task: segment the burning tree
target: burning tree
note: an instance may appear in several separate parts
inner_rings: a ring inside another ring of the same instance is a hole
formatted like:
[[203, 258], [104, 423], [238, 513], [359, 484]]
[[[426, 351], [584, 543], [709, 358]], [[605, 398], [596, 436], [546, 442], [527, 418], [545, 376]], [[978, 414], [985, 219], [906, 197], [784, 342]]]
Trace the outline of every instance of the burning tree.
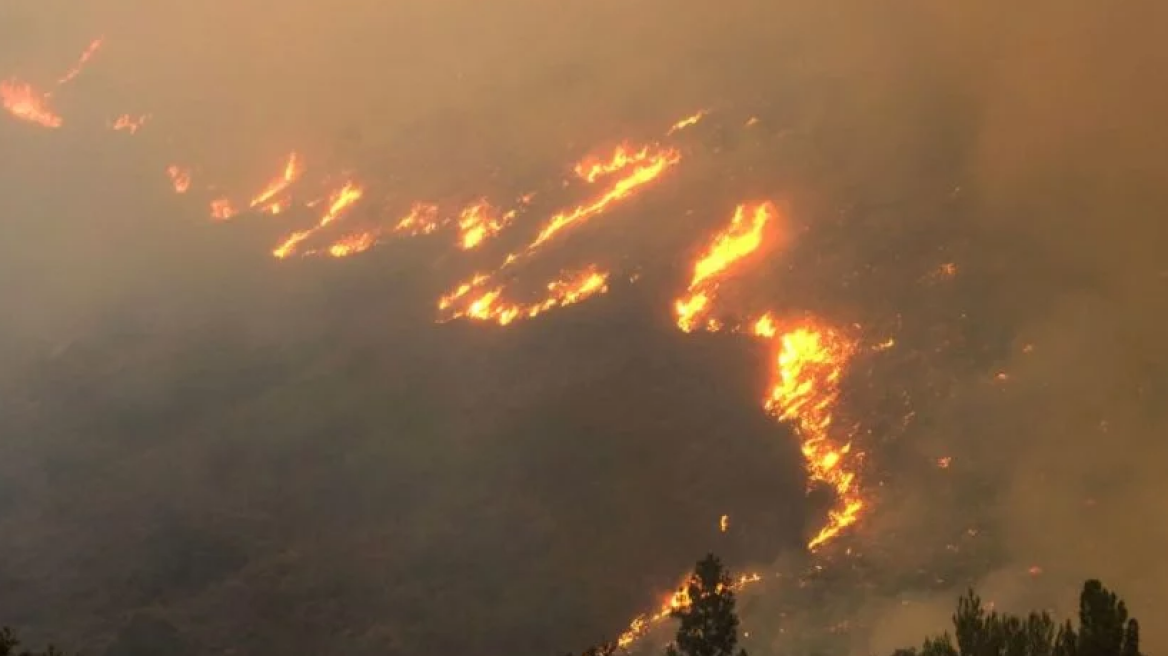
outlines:
[[[674, 643], [667, 648], [667, 656], [734, 656], [738, 641], [738, 618], [735, 611], [734, 581], [719, 559], [711, 553], [698, 562], [683, 591], [684, 602], [672, 610], [671, 616], [680, 622]], [[738, 656], [746, 656], [745, 650], [738, 650]]]

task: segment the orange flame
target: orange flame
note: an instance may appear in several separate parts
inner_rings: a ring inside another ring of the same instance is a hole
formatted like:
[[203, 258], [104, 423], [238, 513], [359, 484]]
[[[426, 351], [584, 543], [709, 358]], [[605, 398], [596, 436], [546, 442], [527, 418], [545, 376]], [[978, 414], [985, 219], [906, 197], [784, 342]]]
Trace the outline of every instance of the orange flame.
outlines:
[[47, 128], [57, 128], [62, 125], [63, 119], [48, 107], [48, 95], [37, 90], [29, 84], [14, 78], [6, 81], [0, 81], [0, 100], [3, 104], [4, 109], [17, 119], [32, 123]]
[[467, 206], [461, 211], [457, 222], [459, 233], [458, 245], [463, 250], [470, 250], [476, 248], [487, 239], [497, 234], [509, 224], [516, 214], [514, 210], [502, 215], [484, 199]]
[[675, 133], [697, 124], [707, 115], [707, 111], [701, 110], [674, 123], [669, 129], [666, 134], [671, 135]]
[[[674, 611], [688, 608], [692, 603], [688, 590], [688, 585], [692, 579], [687, 578], [662, 604], [658, 610], [652, 613], [639, 615], [632, 620], [627, 628], [617, 639], [618, 647], [628, 650], [635, 642], [641, 638], [655, 625], [670, 617]], [[730, 584], [731, 589], [737, 591], [741, 590], [752, 584], [762, 580], [761, 574], [752, 573], [741, 576]]]
[[183, 194], [189, 191], [191, 183], [191, 174], [189, 169], [175, 165], [169, 165], [166, 170], [167, 174], [171, 181], [174, 191], [178, 194]]
[[[692, 332], [712, 309], [711, 303], [718, 280], [740, 261], [757, 251], [763, 245], [765, 229], [770, 222], [777, 217], [777, 209], [772, 203], [764, 202], [752, 206], [747, 204], [738, 205], [728, 227], [716, 235], [708, 249], [695, 263], [687, 294], [676, 301], [674, 309], [678, 327], [685, 332]], [[707, 329], [716, 329], [717, 325], [707, 323]]]
[[[548, 283], [546, 296], [537, 302], [525, 304], [502, 301], [502, 287], [496, 287], [464, 303], [462, 309], [451, 312], [450, 319], [461, 318], [492, 322], [505, 326], [521, 318], [533, 318], [549, 310], [579, 303], [593, 296], [607, 292], [607, 282], [609, 274], [592, 265], [582, 270], [563, 274], [560, 278]], [[439, 307], [444, 310], [452, 306], [454, 301], [463, 298], [472, 290], [486, 283], [489, 278], [480, 275], [459, 287], [453, 294], [440, 300]]]
[[149, 115], [142, 115], [135, 117], [128, 114], [123, 114], [110, 123], [110, 128], [115, 131], [125, 131], [131, 134], [135, 134], [149, 119]]
[[592, 157], [586, 158], [575, 165], [574, 171], [577, 176], [589, 183], [593, 183], [601, 178], [623, 170], [632, 165], [646, 163], [650, 158], [650, 150], [648, 146], [644, 146], [637, 150], [633, 150], [628, 144], [622, 144], [616, 148], [611, 156], [606, 160]]
[[278, 215], [287, 206], [276, 198], [282, 194], [293, 184], [297, 181], [303, 172], [297, 153], [293, 152], [288, 156], [281, 175], [270, 181], [266, 187], [250, 201], [249, 208], [259, 208], [263, 211]]
[[415, 203], [411, 208], [408, 214], [399, 221], [393, 229], [394, 232], [409, 236], [428, 235], [438, 230], [441, 225], [437, 217], [438, 209], [436, 205], [424, 203]]
[[813, 552], [857, 522], [865, 504], [858, 486], [854, 469], [847, 465], [852, 448], [850, 440], [837, 440], [833, 434], [834, 409], [840, 394], [840, 385], [846, 364], [857, 349], [856, 343], [833, 329], [808, 323], [779, 334], [770, 315], [765, 315], [753, 325], [753, 334], [773, 340], [777, 345], [771, 384], [764, 403], [767, 411], [777, 418], [794, 424], [801, 440], [801, 448], [811, 481], [826, 484], [834, 490], [837, 501], [825, 525], [807, 544]]
[[613, 204], [627, 198], [637, 190], [660, 177], [663, 173], [680, 161], [680, 154], [675, 150], [662, 150], [647, 155], [644, 161], [636, 165], [635, 169], [615, 182], [606, 192], [587, 203], [553, 215], [526, 249], [529, 254], [535, 251], [559, 233], [575, 224], [582, 222], [605, 211]]
[[336, 242], [329, 247], [328, 251], [330, 255], [337, 258], [341, 258], [364, 252], [376, 244], [378, 233], [371, 231], [370, 232], [360, 233], [347, 236]]
[[76, 64], [61, 78], [57, 81], [57, 85], [63, 85], [71, 81], [81, 73], [85, 65], [96, 53], [103, 44], [103, 39], [99, 38], [92, 41], [80, 57]]
[[283, 240], [272, 252], [274, 257], [283, 259], [296, 252], [299, 245], [311, 235], [336, 221], [354, 204], [363, 196], [363, 189], [359, 186], [352, 182], [347, 182], [330, 196], [328, 209], [315, 226], [307, 229], [294, 232]]
[[233, 203], [228, 198], [219, 198], [211, 201], [210, 206], [210, 214], [213, 220], [220, 221], [228, 220], [235, 216], [238, 212]]

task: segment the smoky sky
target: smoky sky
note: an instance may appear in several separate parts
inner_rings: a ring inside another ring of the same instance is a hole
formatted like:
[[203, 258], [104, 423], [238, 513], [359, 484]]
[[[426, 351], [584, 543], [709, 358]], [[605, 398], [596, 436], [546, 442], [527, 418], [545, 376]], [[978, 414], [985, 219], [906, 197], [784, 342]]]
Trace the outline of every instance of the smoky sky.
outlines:
[[[578, 648], [619, 632], [632, 615], [652, 607], [696, 558], [714, 549], [734, 568], [782, 573], [742, 597], [751, 653], [787, 653], [807, 646], [876, 654], [944, 629], [955, 598], [969, 584], [1006, 609], [1048, 608], [1069, 617], [1080, 581], [1093, 576], [1120, 592], [1140, 619], [1163, 613], [1168, 573], [1161, 564], [1168, 356], [1159, 330], [1168, 316], [1164, 207], [1168, 52], [1158, 42], [1166, 11], [1153, 3], [888, 3], [506, 2], [9, 3], [0, 9], [0, 73], [50, 84], [94, 37], [106, 42], [84, 73], [53, 97], [66, 122], [59, 131], [0, 121], [0, 428], [0, 621], [88, 653], [270, 653], [531, 654]], [[434, 299], [465, 274], [497, 263], [499, 250], [463, 259], [438, 238], [388, 244], [354, 260], [274, 262], [266, 253], [290, 225], [265, 216], [212, 225], [198, 196], [174, 197], [162, 171], [171, 162], [194, 167], [196, 184], [246, 195], [297, 148], [316, 177], [350, 172], [378, 191], [365, 216], [423, 199], [457, 202], [537, 191], [540, 216], [571, 199], [561, 183], [575, 158], [624, 139], [653, 140], [674, 120], [701, 108], [711, 114], [683, 138], [683, 164], [669, 177], [533, 264], [531, 289], [551, 270], [598, 260], [637, 276], [598, 300], [507, 328], [434, 322]], [[769, 353], [736, 335], [681, 335], [668, 311], [702, 242], [743, 200], [777, 200], [789, 214], [789, 244], [725, 289], [739, 303], [814, 315], [895, 347], [855, 358], [845, 379], [840, 421], [855, 426], [871, 513], [832, 550], [812, 559], [802, 550], [832, 501], [806, 485], [795, 436], [760, 411]], [[150, 112], [152, 123], [132, 137], [103, 129], [111, 115]], [[1168, 637], [1146, 620], [1147, 651], [1156, 651]]]

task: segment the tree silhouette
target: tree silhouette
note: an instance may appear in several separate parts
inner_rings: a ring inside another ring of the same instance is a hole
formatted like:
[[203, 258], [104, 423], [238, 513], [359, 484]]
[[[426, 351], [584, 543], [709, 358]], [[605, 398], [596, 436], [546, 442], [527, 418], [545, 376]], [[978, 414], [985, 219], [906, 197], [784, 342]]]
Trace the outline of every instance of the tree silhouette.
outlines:
[[1138, 622], [1128, 616], [1127, 606], [1097, 580], [1088, 580], [1084, 585], [1080, 598], [1079, 627], [1077, 631], [1069, 620], [1058, 627], [1048, 613], [1031, 612], [1026, 618], [986, 610], [978, 596], [971, 590], [959, 599], [957, 611], [953, 617], [956, 646], [948, 633], [927, 639], [919, 651], [914, 648], [896, 650], [892, 656], [1140, 656]]
[[[605, 642], [597, 646], [591, 647], [580, 653], [580, 656], [612, 656], [617, 652], [618, 646], [616, 642]], [[566, 656], [575, 656], [570, 653]]]
[[8, 627], [4, 627], [0, 629], [0, 656], [64, 656], [62, 652], [55, 647], [51, 645], [42, 652], [34, 652], [26, 650], [16, 651], [21, 643], [16, 637], [14, 632]]
[[[738, 640], [738, 618], [735, 611], [735, 598], [732, 579], [720, 560], [711, 553], [698, 562], [683, 591], [683, 597], [687, 602], [679, 604], [671, 612], [671, 616], [680, 621], [674, 644], [670, 645], [666, 652], [668, 656], [734, 656]], [[746, 656], [746, 651], [740, 650], [737, 656]]]

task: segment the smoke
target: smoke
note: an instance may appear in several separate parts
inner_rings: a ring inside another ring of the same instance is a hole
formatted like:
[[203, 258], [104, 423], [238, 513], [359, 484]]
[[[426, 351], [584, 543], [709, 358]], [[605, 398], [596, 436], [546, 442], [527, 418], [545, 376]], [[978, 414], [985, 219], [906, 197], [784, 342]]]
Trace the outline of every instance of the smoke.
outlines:
[[[943, 629], [958, 593], [971, 584], [1002, 608], [1068, 611], [1083, 577], [1102, 577], [1142, 619], [1165, 610], [1164, 532], [1150, 515], [1161, 507], [1168, 352], [1158, 333], [1168, 311], [1163, 260], [1168, 95], [1157, 31], [1168, 11], [1155, 5], [887, 3], [506, 2], [184, 3], [119, 2], [10, 4], [0, 10], [1, 70], [52, 81], [92, 37], [106, 37], [91, 66], [54, 99], [67, 124], [51, 135], [0, 122], [0, 183], [6, 202], [0, 262], [5, 449], [1, 491], [3, 616], [43, 637], [102, 646], [147, 608], [210, 649], [456, 653], [545, 651], [594, 641], [652, 603], [705, 548], [785, 574], [743, 597], [751, 651], [796, 652], [797, 636], [839, 635], [852, 651], [878, 654]], [[582, 151], [628, 136], [656, 134], [676, 117], [710, 108], [676, 178], [555, 257], [636, 259], [640, 286], [505, 332], [431, 323], [434, 300], [462, 270], [434, 243], [380, 248], [361, 261], [275, 264], [265, 254], [284, 223], [206, 224], [205, 208], [169, 195], [162, 169], [173, 162], [195, 167], [196, 181], [234, 194], [256, 189], [291, 148], [303, 153], [312, 176], [352, 170], [381, 184], [392, 202], [550, 189]], [[855, 533], [815, 560], [798, 552], [828, 503], [803, 497], [793, 437], [759, 413], [765, 355], [731, 336], [680, 337], [664, 319], [694, 249], [739, 201], [766, 198], [788, 206], [795, 239], [736, 295], [895, 338], [893, 350], [859, 358], [850, 372], [845, 412], [857, 425], [874, 507]], [[132, 138], [101, 132], [105, 119], [124, 112], [151, 112], [151, 123]], [[1145, 622], [1150, 652], [1168, 636]], [[804, 588], [795, 582], [812, 563], [824, 566]], [[716, 534], [720, 514], [731, 514], [731, 534]]]

